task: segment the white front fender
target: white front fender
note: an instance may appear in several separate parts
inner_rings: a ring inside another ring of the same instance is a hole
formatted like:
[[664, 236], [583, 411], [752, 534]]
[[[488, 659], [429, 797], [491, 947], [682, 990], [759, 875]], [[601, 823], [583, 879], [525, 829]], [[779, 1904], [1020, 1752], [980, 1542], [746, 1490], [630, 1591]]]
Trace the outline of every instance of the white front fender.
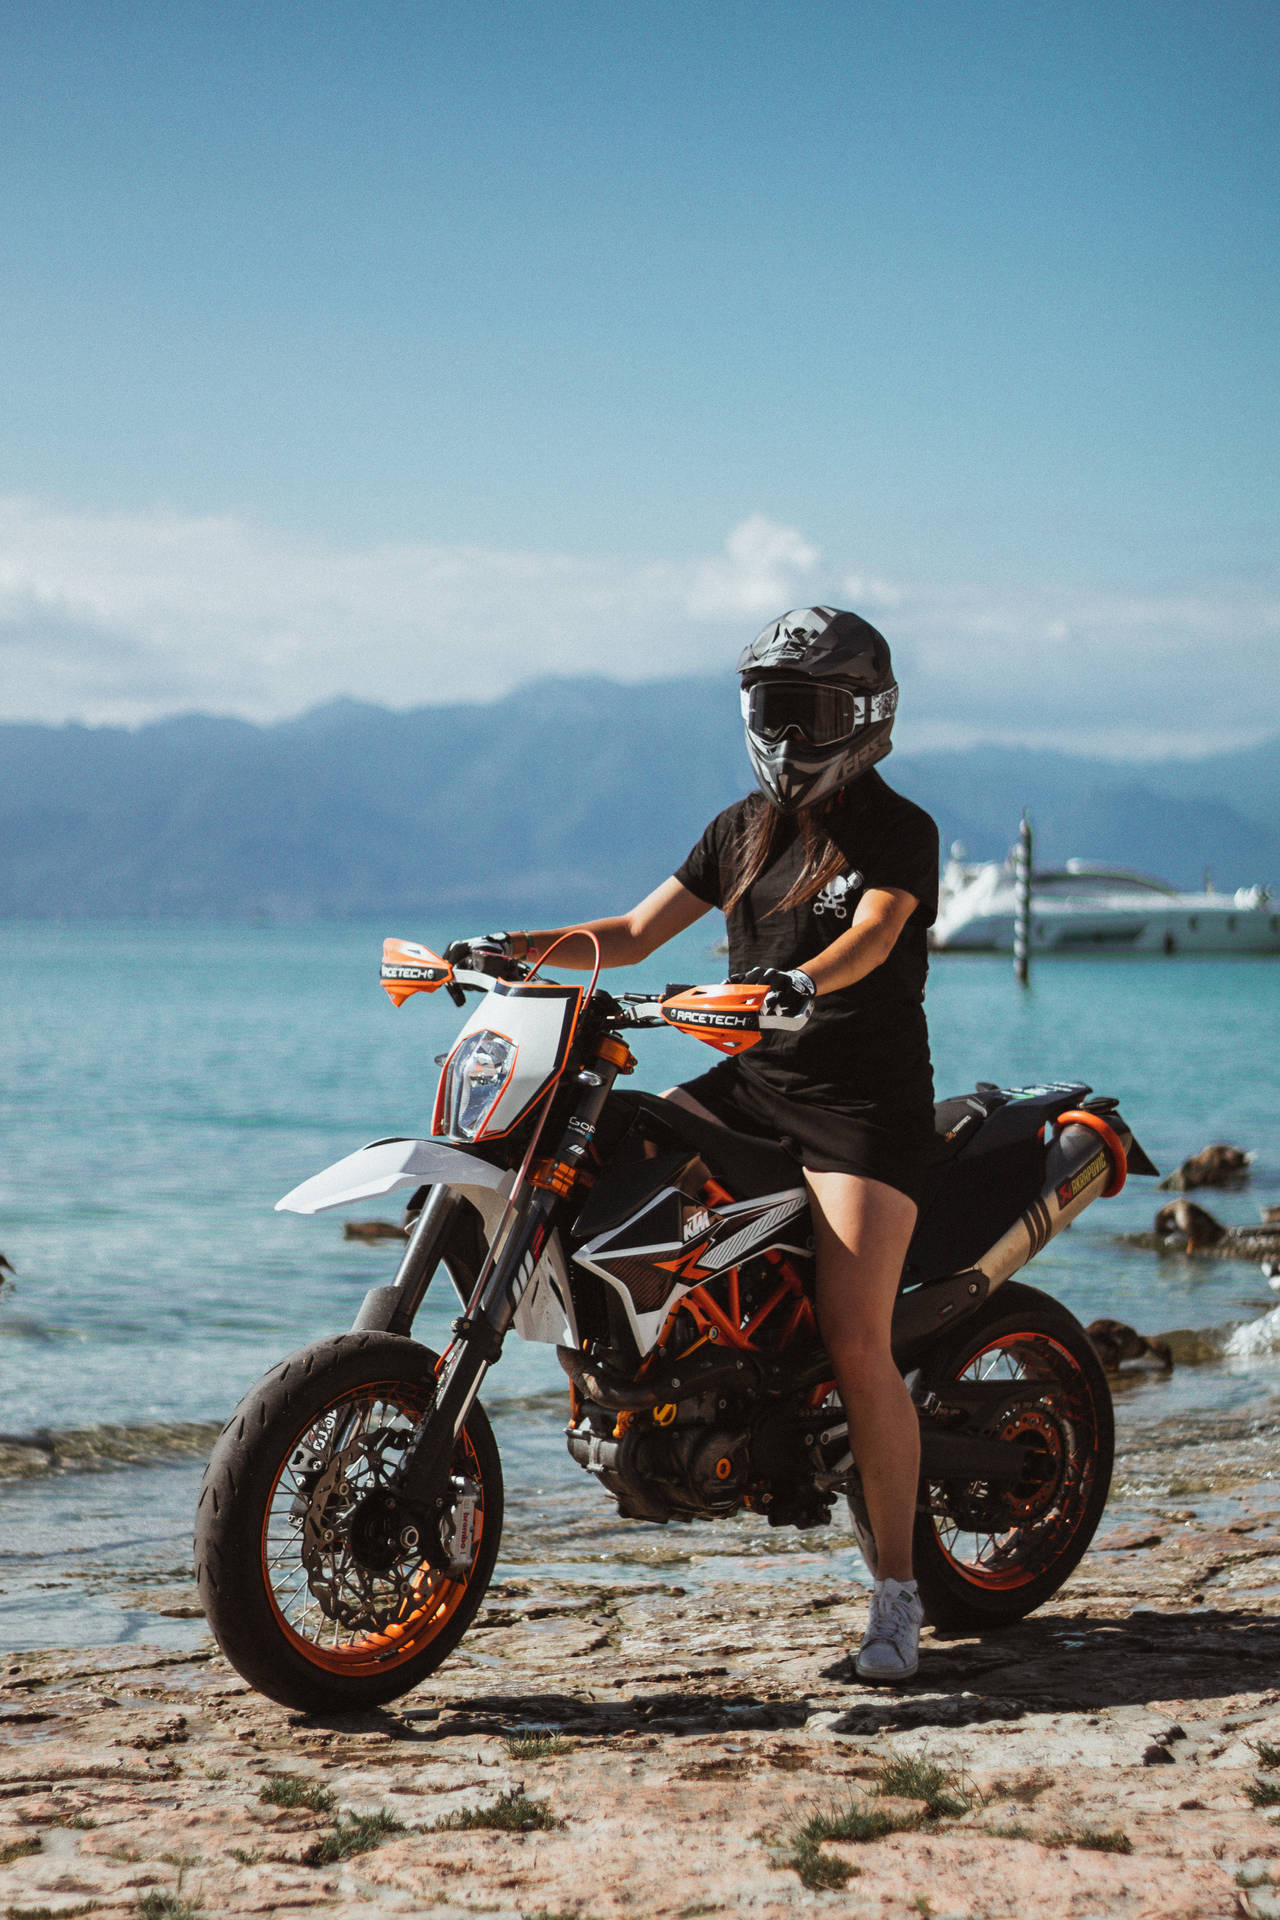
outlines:
[[[480, 1214], [487, 1240], [492, 1241], [500, 1222], [515, 1175], [441, 1142], [391, 1138], [371, 1143], [300, 1184], [276, 1203], [276, 1210], [313, 1214], [347, 1204], [377, 1198], [404, 1186], [444, 1185], [465, 1197]], [[579, 1342], [566, 1261], [558, 1232], [551, 1233], [518, 1304], [514, 1322], [515, 1333], [525, 1340], [578, 1347]]]
[[310, 1214], [379, 1197], [405, 1186], [446, 1185], [470, 1199], [488, 1224], [497, 1197], [509, 1191], [512, 1174], [437, 1140], [387, 1139], [371, 1143], [301, 1183], [276, 1203], [276, 1210]]

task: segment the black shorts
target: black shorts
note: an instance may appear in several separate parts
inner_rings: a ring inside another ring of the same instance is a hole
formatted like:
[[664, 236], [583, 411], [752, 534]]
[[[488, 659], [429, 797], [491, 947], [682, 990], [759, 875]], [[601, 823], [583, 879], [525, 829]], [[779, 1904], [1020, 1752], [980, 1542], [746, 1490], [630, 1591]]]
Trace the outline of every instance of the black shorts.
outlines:
[[805, 1168], [817, 1172], [846, 1172], [877, 1180], [900, 1191], [918, 1205], [934, 1147], [932, 1106], [918, 1112], [869, 1101], [835, 1109], [828, 1105], [809, 1104], [781, 1095], [744, 1074], [737, 1060], [728, 1059], [680, 1087], [723, 1124], [738, 1131], [778, 1142]]

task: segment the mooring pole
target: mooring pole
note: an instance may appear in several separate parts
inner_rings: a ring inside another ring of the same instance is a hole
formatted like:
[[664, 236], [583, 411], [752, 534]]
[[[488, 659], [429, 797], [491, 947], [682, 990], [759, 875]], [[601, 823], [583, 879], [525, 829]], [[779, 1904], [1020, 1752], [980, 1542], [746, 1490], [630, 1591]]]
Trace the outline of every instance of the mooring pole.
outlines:
[[1021, 818], [1018, 841], [1015, 853], [1015, 880], [1014, 967], [1016, 983], [1024, 987], [1029, 985], [1030, 957], [1032, 857], [1033, 838], [1030, 820], [1024, 808]]

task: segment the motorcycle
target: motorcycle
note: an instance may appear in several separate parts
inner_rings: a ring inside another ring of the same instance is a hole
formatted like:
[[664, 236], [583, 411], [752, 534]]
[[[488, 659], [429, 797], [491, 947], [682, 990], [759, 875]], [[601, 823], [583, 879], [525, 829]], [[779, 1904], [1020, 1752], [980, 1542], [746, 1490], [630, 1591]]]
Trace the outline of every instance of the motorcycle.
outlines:
[[[597, 984], [571, 985], [478, 948], [443, 958], [417, 942], [385, 941], [381, 982], [397, 1007], [418, 993], [482, 994], [442, 1064], [429, 1139], [378, 1139], [294, 1188], [277, 1208], [306, 1215], [411, 1188], [409, 1237], [392, 1282], [369, 1290], [350, 1331], [309, 1345], [277, 1365], [243, 1398], [217, 1441], [200, 1489], [195, 1568], [208, 1623], [228, 1660], [261, 1693], [300, 1710], [357, 1710], [404, 1694], [449, 1657], [473, 1621], [494, 1571], [503, 1517], [502, 1463], [478, 1391], [509, 1335], [554, 1345], [568, 1381], [567, 1449], [630, 1518], [661, 1524], [724, 1520], [747, 1509], [776, 1526], [821, 1527], [843, 1496], [871, 1571], [876, 1552], [841, 1405], [812, 1307], [813, 1240], [802, 1170], [780, 1146], [718, 1126], [661, 1097], [616, 1086], [637, 1064], [626, 1036], [666, 1026], [734, 1055], [761, 1040], [763, 985], [668, 986], [661, 994], [608, 993]], [[917, 1406], [923, 1452], [913, 1546], [925, 1617], [946, 1630], [996, 1628], [1024, 1617], [1057, 1590], [1085, 1553], [1108, 1498], [1114, 1425], [1107, 1379], [1079, 1323], [1059, 1302], [1011, 1277], [1097, 1198], [1118, 1193], [1128, 1172], [1155, 1173], [1113, 1100], [1067, 1080], [1009, 1089], [986, 1083], [937, 1107], [937, 1152], [893, 1320], [893, 1348]], [[440, 1356], [413, 1339], [414, 1316], [440, 1273], [459, 1295], [450, 1343]]]

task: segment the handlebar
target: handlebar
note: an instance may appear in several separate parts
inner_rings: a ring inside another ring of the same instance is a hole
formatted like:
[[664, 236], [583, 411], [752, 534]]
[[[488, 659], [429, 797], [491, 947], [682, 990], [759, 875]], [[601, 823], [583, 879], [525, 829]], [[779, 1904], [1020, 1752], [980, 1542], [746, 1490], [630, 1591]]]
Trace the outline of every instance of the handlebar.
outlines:
[[[671, 1026], [726, 1053], [737, 1053], [761, 1039], [761, 1009], [768, 990], [762, 983], [722, 983], [715, 985], [668, 983], [661, 993], [627, 993], [615, 998], [597, 987], [598, 964], [586, 994], [589, 1002], [608, 1027], [637, 1029]], [[523, 982], [532, 978], [541, 962], [531, 966], [499, 954], [467, 949], [467, 957], [476, 956], [479, 966], [461, 966], [416, 942], [388, 939], [383, 943], [382, 986], [397, 1006], [413, 994], [445, 988], [458, 1005], [464, 1004], [466, 992], [488, 993], [497, 981]]]

